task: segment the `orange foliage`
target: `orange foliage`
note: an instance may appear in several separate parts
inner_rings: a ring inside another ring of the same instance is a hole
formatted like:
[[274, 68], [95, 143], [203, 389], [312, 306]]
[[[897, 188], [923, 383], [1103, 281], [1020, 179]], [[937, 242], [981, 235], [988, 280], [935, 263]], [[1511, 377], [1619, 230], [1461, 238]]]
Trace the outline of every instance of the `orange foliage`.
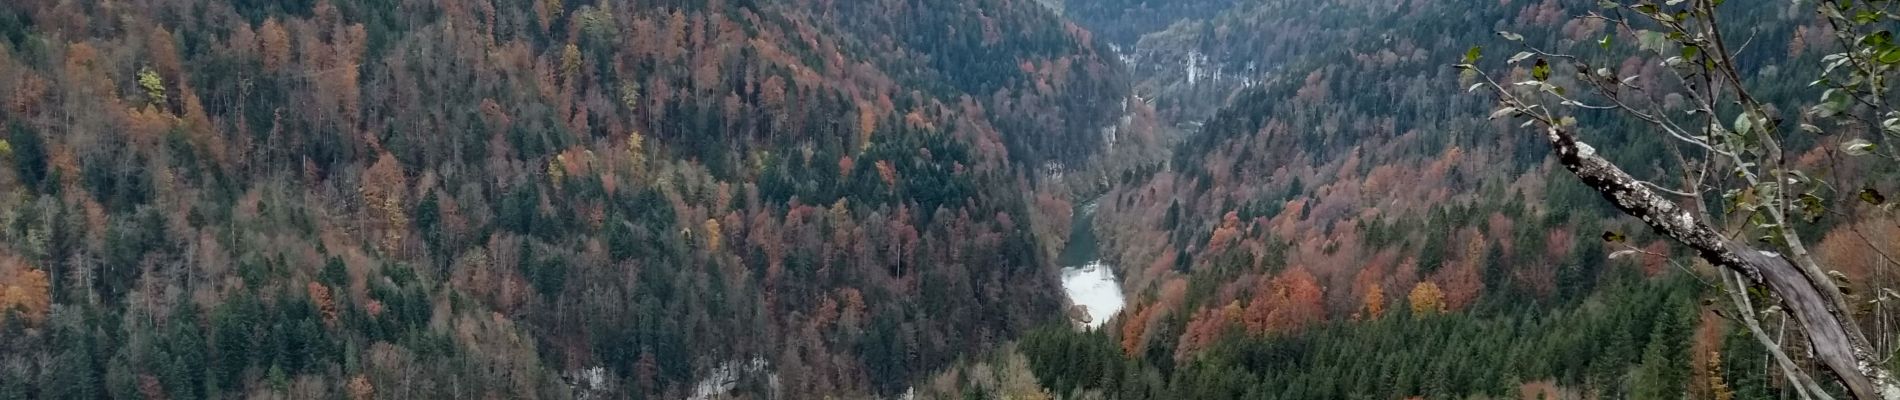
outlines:
[[1228, 329], [1244, 312], [1238, 301], [1234, 301], [1219, 309], [1207, 308], [1194, 315], [1187, 324], [1177, 346], [1176, 357], [1178, 361], [1185, 360], [1218, 340]]
[[1526, 382], [1521, 384], [1519, 388], [1519, 399], [1554, 399], [1581, 398], [1574, 393], [1570, 393], [1557, 386], [1556, 383], [1550, 380], [1539, 380], [1541, 381]]
[[346, 386], [348, 397], [352, 400], [367, 400], [374, 399], [375, 388], [366, 375], [359, 374], [351, 378]]
[[31, 323], [41, 323], [50, 308], [50, 284], [47, 272], [28, 266], [15, 258], [0, 259], [0, 316], [8, 310], [19, 310], [23, 317]]
[[820, 303], [810, 316], [809, 324], [815, 329], [824, 330], [840, 318], [839, 305], [835, 298], [829, 297], [824, 297], [820, 299]]
[[146, 44], [153, 68], [168, 82], [179, 82], [183, 72], [182, 62], [179, 58], [177, 47], [172, 39], [173, 34], [163, 27], [156, 27], [146, 39]]
[[882, 181], [889, 187], [894, 188], [897, 180], [896, 172], [892, 164], [887, 160], [880, 160], [875, 163], [876, 169]]
[[1459, 262], [1456, 267], [1446, 269], [1440, 272], [1440, 279], [1443, 283], [1443, 308], [1452, 311], [1461, 310], [1473, 304], [1480, 295], [1484, 287], [1478, 268], [1472, 263]]
[[1385, 289], [1383, 284], [1385, 271], [1387, 264], [1379, 262], [1375, 256], [1375, 262], [1366, 264], [1355, 274], [1352, 288], [1354, 293], [1360, 293], [1361, 303], [1357, 312], [1353, 315], [1353, 319], [1376, 319], [1382, 316], [1385, 311]]
[[1885, 219], [1872, 219], [1840, 226], [1827, 233], [1814, 250], [1818, 259], [1826, 268], [1839, 271], [1847, 276], [1849, 285], [1857, 292], [1863, 292], [1876, 287], [1892, 287], [1899, 278], [1894, 275], [1891, 262], [1900, 260], [1888, 260], [1887, 257], [1900, 257], [1900, 225]]
[[1435, 283], [1425, 281], [1415, 286], [1408, 296], [1414, 315], [1422, 315], [1430, 313], [1438, 313], [1446, 310], [1443, 293]]
[[384, 152], [363, 174], [360, 192], [374, 225], [378, 226], [383, 233], [377, 243], [378, 249], [387, 254], [393, 253], [404, 237], [404, 229], [409, 222], [403, 206], [403, 196], [407, 184], [406, 176], [399, 163], [392, 154]]
[[1229, 211], [1223, 217], [1222, 223], [1213, 232], [1208, 242], [1207, 254], [1212, 255], [1217, 255], [1222, 252], [1240, 236], [1238, 214], [1234, 211]]
[[[1670, 260], [1664, 257], [1653, 256], [1645, 253], [1640, 259], [1643, 272], [1647, 276], [1652, 277], [1660, 275], [1669, 264]], [[1669, 250], [1667, 244], [1662, 241], [1655, 241], [1644, 247], [1643, 250], [1649, 253], [1667, 255]]]
[[1806, 47], [1807, 36], [1809, 36], [1809, 29], [1805, 26], [1799, 26], [1793, 33], [1787, 47], [1787, 51], [1791, 59], [1798, 57], [1805, 53]]
[[1363, 297], [1363, 317], [1369, 319], [1376, 319], [1382, 316], [1385, 308], [1384, 299], [1384, 289], [1380, 286], [1372, 286]]
[[1472, 304], [1482, 293], [1484, 286], [1481, 275], [1487, 248], [1487, 244], [1483, 236], [1469, 229], [1464, 235], [1466, 244], [1458, 260], [1439, 272], [1438, 279], [1443, 284], [1445, 308], [1452, 310], [1460, 310]]
[[1733, 398], [1733, 393], [1724, 381], [1720, 353], [1727, 323], [1723, 317], [1711, 310], [1703, 310], [1692, 337], [1690, 390], [1691, 398], [1706, 399]]
[[329, 288], [317, 282], [311, 282], [307, 284], [307, 291], [311, 301], [315, 304], [327, 325], [334, 326], [337, 322], [337, 311]]
[[257, 31], [258, 49], [264, 65], [267, 70], [277, 72], [286, 67], [290, 59], [290, 39], [289, 34], [285, 28], [276, 18], [272, 17], [265, 20]]
[[1296, 331], [1310, 324], [1324, 319], [1323, 291], [1312, 274], [1303, 268], [1294, 268], [1273, 279], [1263, 293], [1256, 294], [1245, 310], [1245, 322], [1249, 332], [1255, 333]]
[[719, 251], [722, 241], [723, 233], [719, 221], [709, 218], [703, 224], [703, 230], [705, 234], [708, 250], [714, 252]]
[[879, 116], [878, 111], [876, 106], [869, 102], [860, 101], [857, 105], [858, 129], [858, 145], [860, 150], [870, 147], [872, 136], [876, 129]]
[[1128, 317], [1124, 320], [1121, 332], [1121, 346], [1124, 354], [1131, 357], [1140, 353], [1144, 339], [1147, 319], [1155, 307], [1138, 307], [1125, 312]]
[[1496, 239], [1503, 254], [1512, 254], [1515, 247], [1513, 237], [1515, 230], [1515, 222], [1510, 218], [1501, 213], [1493, 212], [1487, 219], [1487, 229], [1485, 233], [1491, 237]]
[[845, 288], [840, 290], [838, 295], [841, 306], [839, 321], [841, 327], [849, 331], [855, 331], [860, 327], [866, 316], [866, 307], [860, 291], [854, 288]]

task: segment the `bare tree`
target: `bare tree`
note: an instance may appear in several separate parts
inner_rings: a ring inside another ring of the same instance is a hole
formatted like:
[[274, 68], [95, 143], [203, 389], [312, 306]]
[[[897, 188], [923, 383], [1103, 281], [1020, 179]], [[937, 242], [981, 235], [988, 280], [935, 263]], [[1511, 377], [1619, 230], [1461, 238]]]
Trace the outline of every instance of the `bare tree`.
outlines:
[[[1768, 349], [1779, 368], [1803, 398], [1831, 398], [1789, 355], [1790, 344], [1771, 337], [1762, 324], [1774, 314], [1787, 313], [1808, 343], [1806, 350], [1855, 399], [1900, 399], [1900, 387], [1886, 367], [1885, 351], [1869, 344], [1835, 275], [1817, 263], [1797, 227], [1830, 215], [1852, 216], [1830, 210], [1830, 204], [1843, 209], [1856, 196], [1878, 214], [1892, 214], [1893, 208], [1873, 186], [1857, 187], [1837, 176], [1817, 179], [1793, 166], [1781, 145], [1790, 131], [1874, 136], [1884, 145], [1900, 132], [1900, 114], [1885, 102], [1889, 80], [1900, 60], [1900, 49], [1879, 25], [1897, 20], [1894, 1], [1841, 2], [1824, 0], [1812, 5], [1835, 33], [1841, 52], [1823, 57], [1825, 73], [1810, 86], [1822, 91], [1819, 101], [1803, 112], [1799, 123], [1785, 123], [1768, 103], [1752, 95], [1737, 57], [1750, 41], [1736, 47], [1727, 39], [1717, 11], [1723, 0], [1599, 1], [1600, 9], [1583, 17], [1607, 22], [1615, 30], [1598, 43], [1609, 50], [1617, 37], [1636, 37], [1636, 47], [1648, 57], [1662, 60], [1662, 76], [1636, 76], [1594, 66], [1584, 57], [1544, 50], [1507, 31], [1498, 34], [1524, 48], [1507, 61], [1514, 66], [1534, 59], [1526, 78], [1502, 85], [1476, 65], [1482, 53], [1475, 46], [1457, 66], [1472, 83], [1469, 92], [1487, 88], [1501, 103], [1491, 118], [1521, 120], [1524, 128], [1538, 129], [1550, 143], [1559, 163], [1621, 210], [1696, 252], [1702, 259], [1720, 268], [1721, 284], [1739, 314], [1734, 318]], [[1579, 118], [1613, 114], [1640, 120], [1657, 135], [1663, 135], [1677, 171], [1659, 179], [1640, 180], [1584, 142]], [[1892, 148], [1859, 138], [1839, 141], [1826, 154], [1860, 162], [1900, 162]], [[1746, 291], [1751, 285], [1765, 288], [1780, 304], [1759, 310]], [[1708, 207], [1712, 196], [1718, 196], [1723, 207]], [[1571, 70], [1553, 74], [1562, 63]]]

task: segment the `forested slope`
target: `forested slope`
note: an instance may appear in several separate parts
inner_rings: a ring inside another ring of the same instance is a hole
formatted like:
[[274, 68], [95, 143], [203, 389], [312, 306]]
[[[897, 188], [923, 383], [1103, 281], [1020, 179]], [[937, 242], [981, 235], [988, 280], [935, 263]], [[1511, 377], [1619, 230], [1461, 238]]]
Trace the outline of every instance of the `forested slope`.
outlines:
[[[1492, 99], [1463, 94], [1474, 81], [1451, 67], [1475, 45], [1497, 60], [1519, 48], [1496, 31], [1513, 32], [1527, 45], [1584, 58], [1655, 92], [1674, 90], [1662, 57], [1635, 51], [1645, 38], [1582, 16], [1600, 6], [1587, 1], [1251, 1], [1208, 16], [1196, 9], [1147, 18], [1174, 21], [1167, 29], [1144, 34], [1130, 53], [1137, 93], [1151, 98], [1159, 114], [1176, 122], [1206, 121], [1183, 138], [1168, 161], [1126, 167], [1100, 202], [1095, 225], [1111, 264], [1121, 268], [1131, 304], [1101, 333], [1042, 332], [1024, 341], [1021, 351], [1044, 384], [1060, 395], [1095, 390], [1114, 398], [1353, 398], [1578, 395], [1624, 398], [1758, 398], [1793, 395], [1752, 338], [1729, 322], [1703, 264], [1609, 208], [1604, 199], [1548, 160], [1544, 138], [1492, 116]], [[1895, 285], [1882, 256], [1898, 249], [1892, 215], [1855, 198], [1855, 186], [1891, 191], [1891, 167], [1840, 167], [1840, 144], [1865, 132], [1846, 127], [1837, 133], [1789, 135], [1790, 162], [1855, 185], [1813, 192], [1834, 211], [1799, 228], [1824, 242], [1820, 256], [1856, 294]], [[1826, 25], [1807, 5], [1731, 1], [1721, 7], [1733, 37], [1748, 38], [1741, 65], [1789, 121], [1814, 102], [1801, 89], [1821, 73], [1821, 55], [1839, 50]], [[1674, 183], [1670, 140], [1632, 119], [1584, 111], [1581, 124], [1602, 153], [1644, 179]], [[1868, 309], [1855, 311], [1873, 335], [1891, 336], [1892, 313], [1873, 295], [1858, 295]], [[1114, 1], [1073, 0], [1064, 8], [1113, 7]], [[1533, 76], [1527, 60], [1499, 80]]]
[[924, 372], [1059, 318], [1060, 298], [1050, 261], [1070, 212], [1064, 195], [1037, 182], [1033, 168], [1087, 160], [1121, 112], [1127, 78], [1092, 36], [1031, 1], [611, 0], [468, 1], [188, 0], [113, 2], [20, 0], [0, 4], [0, 225], [0, 398], [358, 397], [681, 397], [725, 386], [695, 384], [718, 371], [740, 371], [735, 393], [793, 398], [896, 393]]

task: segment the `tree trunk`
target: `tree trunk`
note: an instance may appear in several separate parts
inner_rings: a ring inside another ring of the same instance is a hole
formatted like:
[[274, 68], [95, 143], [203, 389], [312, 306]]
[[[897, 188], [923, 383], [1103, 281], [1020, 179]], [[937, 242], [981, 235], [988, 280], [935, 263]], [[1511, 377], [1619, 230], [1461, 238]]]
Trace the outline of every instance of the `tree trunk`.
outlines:
[[1697, 251], [1700, 257], [1717, 266], [1741, 273], [1756, 284], [1763, 285], [1779, 297], [1783, 306], [1798, 321], [1805, 336], [1809, 338], [1813, 355], [1834, 374], [1855, 399], [1900, 399], [1900, 391], [1849, 315], [1835, 306], [1839, 299], [1830, 298], [1819, 286], [1835, 283], [1811, 281], [1793, 264], [1778, 254], [1753, 248], [1749, 244], [1726, 238], [1686, 209], [1650, 190], [1643, 183], [1600, 156], [1589, 146], [1577, 140], [1575, 134], [1562, 127], [1546, 127], [1546, 135], [1561, 164], [1624, 212], [1641, 220], [1657, 231]]

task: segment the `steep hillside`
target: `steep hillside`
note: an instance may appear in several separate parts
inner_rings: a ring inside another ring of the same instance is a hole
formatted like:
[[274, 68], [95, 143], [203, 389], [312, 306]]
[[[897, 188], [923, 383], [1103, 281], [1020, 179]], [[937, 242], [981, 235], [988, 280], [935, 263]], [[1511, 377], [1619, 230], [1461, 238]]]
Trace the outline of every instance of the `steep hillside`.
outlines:
[[682, 397], [720, 392], [800, 398], [896, 393], [918, 376], [967, 352], [981, 351], [1062, 315], [1051, 258], [1062, 240], [1069, 207], [1061, 192], [1032, 181], [1041, 165], [1081, 162], [1105, 147], [1102, 130], [1117, 123], [1127, 80], [1100, 43], [1032, 1], [621, 0], [567, 1], [306, 0], [82, 2], [27, 0], [0, 3], [0, 161], [0, 306], [0, 398], [198, 397]]
[[[1194, 125], [1168, 161], [1127, 168], [1099, 201], [1096, 225], [1109, 264], [1120, 266], [1131, 304], [1102, 332], [1071, 334], [1043, 332], [1025, 341], [1022, 351], [1042, 382], [1057, 393], [1095, 390], [1114, 398], [1451, 398], [1475, 395], [1535, 397], [1536, 393], [1624, 397], [1683, 390], [1700, 399], [1722, 392], [1749, 399], [1793, 390], [1760, 363], [1760, 345], [1702, 301], [1727, 298], [1704, 278], [1714, 274], [1688, 254], [1622, 215], [1550, 160], [1544, 138], [1491, 115], [1494, 99], [1464, 94], [1475, 77], [1450, 68], [1475, 45], [1499, 61], [1521, 47], [1493, 32], [1516, 32], [1531, 46], [1580, 57], [1652, 91], [1674, 90], [1665, 63], [1636, 32], [1582, 16], [1600, 8], [1596, 2], [1532, 1], [1471, 2], [1439, 1], [1369, 2], [1248, 1], [1203, 18], [1184, 10], [1169, 28], [1145, 33], [1127, 56], [1137, 89], [1165, 120]], [[1815, 103], [1799, 90], [1821, 72], [1820, 56], [1838, 50], [1822, 21], [1807, 7], [1732, 1], [1723, 6], [1729, 29], [1751, 43], [1740, 62], [1764, 95], [1784, 110], [1800, 110]], [[1867, 257], [1867, 251], [1900, 249], [1888, 239], [1853, 240], [1894, 221], [1892, 214], [1860, 203], [1850, 190], [1822, 189], [1815, 200], [1843, 209], [1799, 228], [1835, 244], [1821, 256], [1859, 291], [1894, 285], [1881, 257]], [[1672, 142], [1634, 119], [1584, 111], [1579, 117], [1593, 144], [1625, 169], [1666, 186], [1678, 181]], [[1889, 188], [1890, 167], [1830, 167], [1834, 148], [1865, 131], [1850, 126], [1837, 133], [1788, 135], [1792, 163], [1856, 186]], [[1884, 310], [1867, 310], [1862, 325], [1883, 327], [1894, 315]], [[1527, 60], [1498, 79], [1513, 82], [1533, 76]], [[1643, 99], [1680, 110], [1680, 97]], [[1079, 6], [1113, 2], [1073, 0], [1066, 6], [1072, 16]], [[1129, 14], [1151, 9], [1127, 4]]]

